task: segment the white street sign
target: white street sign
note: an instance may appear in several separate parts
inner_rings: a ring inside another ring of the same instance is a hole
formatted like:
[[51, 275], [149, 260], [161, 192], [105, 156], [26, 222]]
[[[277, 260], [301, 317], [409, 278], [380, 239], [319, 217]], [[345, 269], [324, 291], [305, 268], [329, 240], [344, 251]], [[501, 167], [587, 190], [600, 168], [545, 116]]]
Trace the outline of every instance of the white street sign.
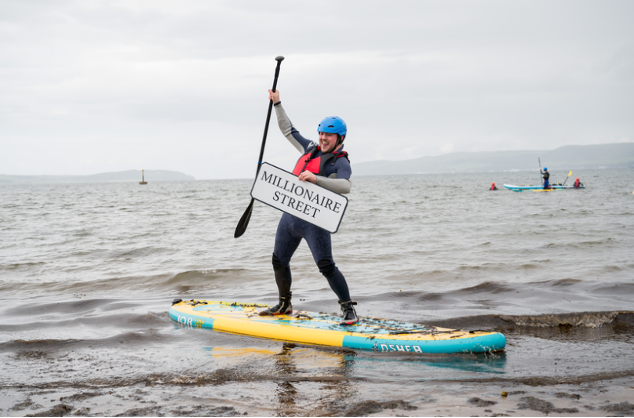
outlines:
[[293, 174], [267, 163], [262, 163], [258, 174], [252, 188], [251, 195], [254, 199], [320, 227], [332, 233], [337, 232], [349, 200], [344, 196], [310, 182], [302, 182]]

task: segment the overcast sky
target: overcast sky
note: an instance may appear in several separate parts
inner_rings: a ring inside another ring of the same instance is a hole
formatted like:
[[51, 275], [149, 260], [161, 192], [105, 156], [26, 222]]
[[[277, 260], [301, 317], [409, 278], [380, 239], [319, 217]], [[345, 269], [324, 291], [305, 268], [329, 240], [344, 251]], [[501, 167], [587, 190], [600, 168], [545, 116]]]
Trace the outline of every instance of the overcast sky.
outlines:
[[[304, 136], [317, 139], [316, 126], [324, 116], [337, 115], [345, 119], [350, 130], [345, 144], [353, 163], [383, 159], [398, 160], [459, 151], [551, 149], [570, 144], [595, 144], [634, 141], [634, 1], [392, 1], [235, 1], [104, 1], [4, 0], [0, 2], [0, 174], [86, 174], [144, 168], [180, 171], [198, 178], [250, 178], [255, 171], [277, 55], [285, 55], [278, 86], [289, 117]], [[299, 154], [282, 136], [273, 117], [264, 160], [291, 169]]]

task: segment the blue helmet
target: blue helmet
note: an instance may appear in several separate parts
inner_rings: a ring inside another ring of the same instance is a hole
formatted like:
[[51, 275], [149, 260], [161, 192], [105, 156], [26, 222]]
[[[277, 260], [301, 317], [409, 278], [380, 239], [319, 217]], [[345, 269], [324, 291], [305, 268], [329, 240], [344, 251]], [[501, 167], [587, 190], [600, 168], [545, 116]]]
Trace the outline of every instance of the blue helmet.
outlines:
[[343, 119], [339, 117], [335, 116], [331, 116], [323, 119], [320, 123], [318, 127], [318, 132], [322, 132], [333, 133], [343, 136], [347, 135], [347, 126]]
[[547, 171], [548, 170], [545, 166], [544, 169], [544, 171]]

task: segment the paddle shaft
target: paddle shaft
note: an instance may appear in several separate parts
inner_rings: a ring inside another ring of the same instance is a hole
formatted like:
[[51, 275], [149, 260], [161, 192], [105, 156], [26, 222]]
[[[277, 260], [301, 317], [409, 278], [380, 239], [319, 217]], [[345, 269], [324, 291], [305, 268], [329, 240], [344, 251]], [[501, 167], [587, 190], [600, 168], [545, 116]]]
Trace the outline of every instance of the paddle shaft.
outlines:
[[[252, 198], [249, 205], [239, 221], [234, 234], [234, 238], [237, 238], [243, 235], [250, 221], [254, 203], [254, 199]], [[272, 113], [272, 109], [274, 104], [272, 100], [269, 100], [267, 115], [265, 125], [260, 151], [256, 173], [256, 178], [259, 173], [260, 167], [262, 163], [270, 119]], [[283, 55], [275, 58], [277, 62], [272, 89], [275, 93], [280, 70], [281, 63], [284, 59]]]
[[[272, 109], [274, 104], [272, 100], [269, 100], [269, 103], [266, 120], [263, 136], [260, 152], [258, 160], [258, 164], [256, 174], [259, 173], [260, 166], [262, 163], [263, 156], [267, 137], [270, 119], [272, 113]], [[281, 62], [285, 57], [279, 56], [276, 57], [277, 63], [272, 90], [274, 92], [276, 92], [276, 87], [279, 75]]]

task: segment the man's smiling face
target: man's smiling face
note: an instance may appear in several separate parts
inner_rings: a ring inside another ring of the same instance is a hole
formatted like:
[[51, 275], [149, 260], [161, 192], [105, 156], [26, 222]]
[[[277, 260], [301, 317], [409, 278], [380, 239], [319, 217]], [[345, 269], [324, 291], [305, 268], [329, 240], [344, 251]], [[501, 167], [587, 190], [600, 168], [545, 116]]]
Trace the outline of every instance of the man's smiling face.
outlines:
[[334, 133], [323, 132], [319, 132], [319, 144], [323, 153], [333, 152], [337, 144], [338, 135]]

